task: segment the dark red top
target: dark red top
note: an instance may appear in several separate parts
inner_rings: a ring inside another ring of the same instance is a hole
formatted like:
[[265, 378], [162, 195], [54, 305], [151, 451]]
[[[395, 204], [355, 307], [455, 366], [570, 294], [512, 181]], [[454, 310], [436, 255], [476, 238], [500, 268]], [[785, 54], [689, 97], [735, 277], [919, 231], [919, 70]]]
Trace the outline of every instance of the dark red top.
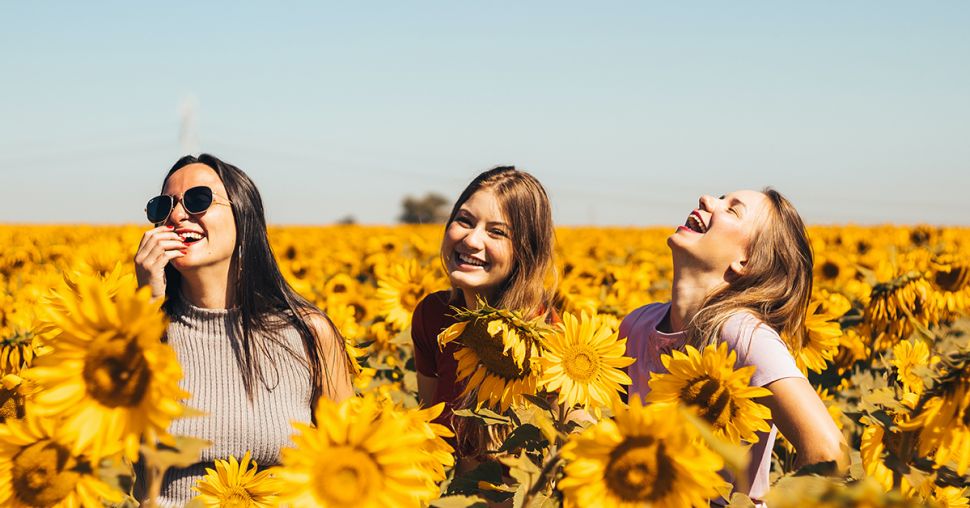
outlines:
[[443, 350], [439, 348], [437, 336], [446, 328], [457, 322], [453, 314], [452, 305], [461, 305], [459, 301], [451, 299], [451, 291], [439, 291], [426, 296], [416, 307], [412, 317], [412, 339], [414, 346], [414, 358], [416, 371], [425, 376], [438, 378], [438, 383], [430, 405], [445, 402], [446, 407], [437, 421], [450, 423], [453, 408], [463, 389], [456, 380], [457, 362], [453, 356], [460, 346], [456, 340], [448, 343]]
[[[438, 382], [433, 398], [428, 405], [434, 405], [444, 401], [445, 407], [436, 422], [451, 426], [452, 413], [465, 384], [456, 382], [458, 361], [453, 356], [460, 346], [458, 341], [449, 342], [443, 350], [439, 348], [437, 336], [446, 328], [457, 322], [452, 306], [461, 306], [464, 302], [459, 299], [452, 299], [452, 291], [439, 291], [426, 296], [416, 307], [412, 317], [412, 339], [414, 346], [414, 361], [417, 372], [425, 376], [438, 378]], [[557, 324], [563, 322], [554, 308], [547, 316], [546, 323]]]

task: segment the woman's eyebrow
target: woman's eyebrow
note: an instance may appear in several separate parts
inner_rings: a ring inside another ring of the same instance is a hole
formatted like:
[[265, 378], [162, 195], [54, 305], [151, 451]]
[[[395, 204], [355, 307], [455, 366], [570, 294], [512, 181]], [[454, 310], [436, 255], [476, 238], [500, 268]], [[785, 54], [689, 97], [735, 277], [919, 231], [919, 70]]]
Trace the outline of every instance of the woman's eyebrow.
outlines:
[[730, 201], [732, 205], [737, 205], [746, 210], [746, 204], [742, 201], [736, 197], [732, 197]]

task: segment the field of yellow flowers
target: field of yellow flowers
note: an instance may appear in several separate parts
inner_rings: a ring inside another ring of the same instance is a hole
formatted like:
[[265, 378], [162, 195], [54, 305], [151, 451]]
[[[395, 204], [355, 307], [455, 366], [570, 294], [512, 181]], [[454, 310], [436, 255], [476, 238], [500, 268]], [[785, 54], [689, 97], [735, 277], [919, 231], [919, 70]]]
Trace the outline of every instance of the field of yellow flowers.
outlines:
[[[702, 506], [723, 495], [734, 507], [753, 506], [742, 494], [728, 492], [717, 471], [745, 471], [745, 444], [770, 416], [747, 385], [751, 372], [735, 371], [729, 350], [713, 347], [676, 354], [668, 360], [681, 366], [658, 378], [654, 396], [646, 405], [620, 402], [625, 376], [624, 340], [615, 333], [621, 318], [636, 307], [669, 298], [670, 258], [664, 229], [563, 228], [557, 231], [563, 325], [551, 328], [490, 307], [468, 314], [438, 340], [459, 342], [459, 374], [478, 403], [455, 414], [496, 430], [494, 458], [472, 469], [455, 467], [449, 430], [433, 422], [441, 407], [419, 409], [410, 341], [410, 313], [424, 295], [448, 287], [438, 257], [441, 227], [271, 227], [271, 241], [284, 273], [295, 289], [328, 313], [345, 338], [356, 365], [355, 385], [361, 396], [339, 404], [322, 402], [316, 410], [319, 427], [295, 425], [293, 444], [278, 467], [257, 469], [247, 455], [216, 462], [197, 488], [196, 506], [515, 506]], [[159, 340], [167, 324], [157, 302], [135, 287], [132, 261], [143, 227], [7, 226], [0, 229], [0, 506], [131, 506], [132, 461], [143, 458], [151, 493], [166, 468], [190, 465], [204, 443], [165, 432], [173, 418], [193, 416], [178, 383], [182, 372], [171, 349]], [[970, 231], [961, 227], [812, 227], [815, 256], [815, 292], [807, 323], [809, 342], [794, 354], [850, 443], [852, 465], [845, 477], [831, 478], [793, 470], [794, 449], [781, 438], [775, 448], [770, 506], [967, 506], [970, 456]], [[729, 396], [731, 418], [711, 411], [691, 385], [704, 382]]]

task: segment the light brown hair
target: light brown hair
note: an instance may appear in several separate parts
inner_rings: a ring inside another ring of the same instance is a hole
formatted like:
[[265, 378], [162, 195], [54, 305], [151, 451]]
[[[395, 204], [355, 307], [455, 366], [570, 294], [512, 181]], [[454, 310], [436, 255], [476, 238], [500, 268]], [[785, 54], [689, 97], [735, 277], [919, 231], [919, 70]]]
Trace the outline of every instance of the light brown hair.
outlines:
[[[549, 199], [541, 183], [533, 176], [512, 166], [501, 166], [481, 173], [466, 187], [455, 203], [445, 227], [446, 230], [456, 218], [461, 206], [480, 190], [489, 190], [494, 193], [509, 225], [513, 265], [509, 275], [488, 304], [497, 308], [518, 311], [526, 318], [549, 317], [557, 283], [554, 254], [555, 236]], [[508, 425], [488, 425], [463, 417], [457, 417], [452, 421], [458, 443], [457, 452], [460, 456], [481, 459], [485, 450], [496, 448], [513, 429]], [[475, 395], [470, 393], [456, 407], [475, 408]], [[456, 288], [452, 296], [453, 300], [462, 301]]]
[[465, 188], [454, 205], [445, 227], [447, 229], [455, 219], [462, 205], [480, 190], [489, 190], [494, 193], [509, 224], [513, 266], [507, 279], [502, 283], [492, 301], [487, 302], [493, 307], [518, 311], [527, 317], [536, 317], [549, 312], [557, 281], [554, 258], [555, 238], [550, 202], [544, 188], [536, 178], [527, 172], [517, 170], [514, 166], [501, 166], [481, 173]]
[[812, 293], [814, 256], [804, 223], [793, 205], [773, 188], [766, 188], [762, 191], [770, 203], [767, 215], [748, 245], [748, 257], [743, 272], [724, 287], [706, 298], [700, 310], [693, 317], [687, 327], [688, 344], [700, 348], [718, 341], [721, 328], [732, 315], [739, 311], [747, 311], [779, 333], [785, 340], [794, 355], [801, 348], [804, 338], [804, 324]]

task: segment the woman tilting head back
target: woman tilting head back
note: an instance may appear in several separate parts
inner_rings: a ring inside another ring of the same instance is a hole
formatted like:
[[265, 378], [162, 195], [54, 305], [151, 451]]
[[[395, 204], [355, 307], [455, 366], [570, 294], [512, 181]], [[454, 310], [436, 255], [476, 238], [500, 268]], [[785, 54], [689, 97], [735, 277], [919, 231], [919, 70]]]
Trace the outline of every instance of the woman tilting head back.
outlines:
[[727, 319], [739, 310], [746, 309], [787, 339], [793, 351], [799, 350], [803, 341], [805, 316], [812, 291], [813, 253], [803, 221], [789, 201], [773, 189], [767, 188], [763, 192], [741, 191], [720, 199], [727, 207], [717, 205], [711, 196], [702, 197], [700, 207], [689, 215], [687, 223], [668, 239], [675, 261], [675, 270], [692, 264], [704, 266], [706, 258], [714, 269], [726, 266], [723, 281], [707, 298], [686, 328], [690, 344], [699, 348], [717, 341], [719, 331]]
[[[746, 482], [734, 484], [757, 501], [767, 492], [771, 452], [778, 429], [795, 446], [800, 464], [843, 463], [842, 437], [819, 397], [796, 365], [793, 354], [801, 348], [804, 323], [811, 295], [813, 254], [803, 222], [789, 201], [771, 188], [761, 192], [742, 190], [716, 198], [705, 194], [684, 222], [667, 240], [674, 261], [671, 302], [651, 304], [635, 310], [622, 321], [619, 336], [628, 338], [627, 355], [637, 359], [628, 369], [633, 382], [629, 392], [647, 400], [651, 396], [653, 375], [667, 372], [662, 357], [674, 350], [724, 343], [737, 355], [735, 367], [754, 366], [749, 384], [766, 389], [757, 401], [772, 410], [764, 432], [753, 427], [742, 432], [750, 443], [750, 464]], [[716, 400], [693, 400], [712, 423], [730, 428], [734, 408], [722, 392]], [[659, 385], [654, 397], [666, 397]]]
[[282, 276], [269, 245], [262, 201], [253, 181], [239, 169], [205, 153], [198, 157], [186, 156], [177, 161], [164, 178], [161, 195], [151, 199], [146, 207], [148, 218], [157, 226], [144, 234], [134, 259], [139, 286], [150, 285], [154, 296], [165, 298], [164, 308], [171, 320], [165, 337], [176, 353], [184, 372], [182, 387], [192, 394], [187, 405], [202, 410], [207, 416], [176, 420], [169, 429], [172, 434], [192, 436], [212, 441], [195, 465], [167, 472], [159, 501], [162, 506], [182, 506], [194, 496], [191, 487], [213, 460], [242, 455], [249, 449], [260, 467], [279, 463], [280, 448], [288, 445], [292, 422], [310, 422], [315, 401], [320, 397], [339, 399], [352, 395], [348, 362], [341, 337], [323, 313], [293, 291]]

